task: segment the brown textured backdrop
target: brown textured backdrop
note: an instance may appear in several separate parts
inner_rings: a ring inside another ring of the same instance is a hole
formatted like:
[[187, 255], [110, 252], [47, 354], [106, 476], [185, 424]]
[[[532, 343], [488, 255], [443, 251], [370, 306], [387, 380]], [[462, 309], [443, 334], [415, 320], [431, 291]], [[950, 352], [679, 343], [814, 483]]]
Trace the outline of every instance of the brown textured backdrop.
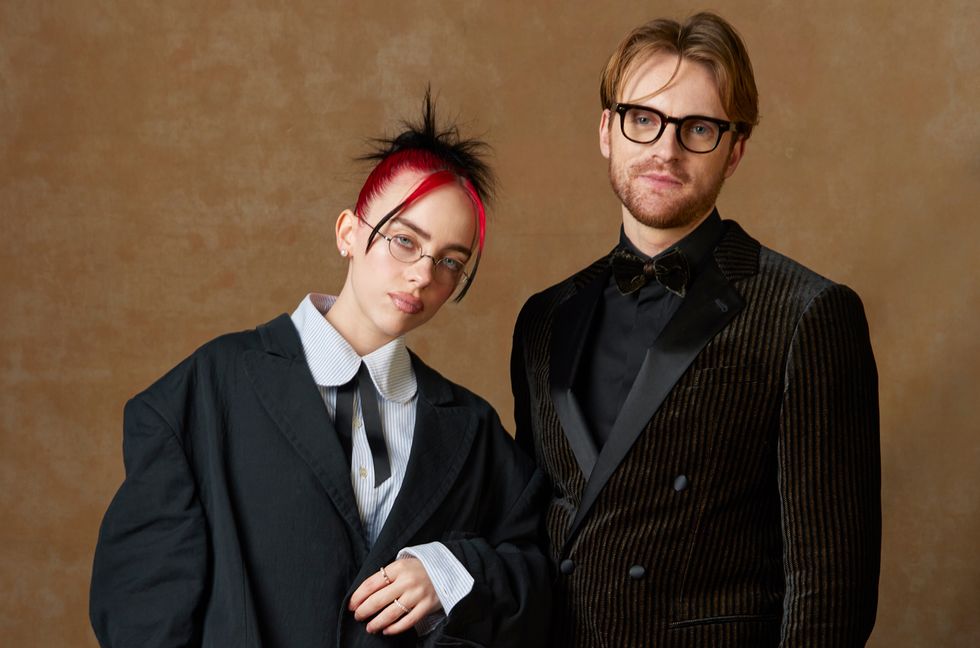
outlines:
[[[413, 115], [430, 80], [444, 110], [493, 142], [502, 183], [480, 279], [462, 306], [448, 306], [411, 344], [442, 372], [483, 394], [511, 421], [507, 362], [513, 320], [525, 297], [602, 254], [614, 243], [619, 215], [597, 147], [597, 72], [625, 30], [659, 13], [682, 16], [693, 8], [688, 2], [409, 1], [405, 2], [169, 2], [0, 0], [0, 341], [0, 642], [5, 646], [95, 646], [87, 621], [87, 587], [98, 522], [121, 477], [121, 414], [123, 402], [211, 336], [254, 325], [293, 308], [308, 290], [336, 291], [343, 267], [331, 241], [335, 214], [352, 204], [363, 169], [351, 164], [366, 136], [391, 130], [400, 116]], [[759, 239], [860, 292], [866, 304], [881, 377], [884, 532], [880, 609], [873, 647], [980, 646], [980, 514], [980, 444], [975, 406], [980, 375], [977, 205], [980, 200], [980, 54], [980, 11], [972, 0], [920, 3], [717, 0], [710, 5], [740, 27], [753, 57], [762, 97], [762, 120], [740, 169], [723, 192], [720, 207]]]

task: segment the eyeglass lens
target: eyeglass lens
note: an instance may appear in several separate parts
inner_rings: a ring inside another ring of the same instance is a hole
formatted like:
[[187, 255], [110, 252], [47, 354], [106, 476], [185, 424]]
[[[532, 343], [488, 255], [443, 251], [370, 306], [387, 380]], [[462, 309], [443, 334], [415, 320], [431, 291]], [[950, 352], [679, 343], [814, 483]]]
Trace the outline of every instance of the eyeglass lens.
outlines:
[[[622, 112], [622, 126], [624, 135], [628, 138], [639, 143], [651, 143], [657, 140], [665, 129], [663, 116], [652, 110], [631, 107]], [[690, 117], [685, 119], [677, 126], [681, 144], [687, 149], [693, 152], [710, 152], [718, 145], [722, 133], [719, 124], [695, 117]]]
[[[423, 256], [429, 256], [423, 254], [421, 246], [413, 237], [403, 234], [398, 234], [388, 238], [389, 251], [392, 257], [399, 261], [406, 263], [415, 263]], [[463, 275], [464, 262], [450, 257], [445, 257], [434, 262], [433, 278], [438, 282], [447, 285], [456, 284]]]

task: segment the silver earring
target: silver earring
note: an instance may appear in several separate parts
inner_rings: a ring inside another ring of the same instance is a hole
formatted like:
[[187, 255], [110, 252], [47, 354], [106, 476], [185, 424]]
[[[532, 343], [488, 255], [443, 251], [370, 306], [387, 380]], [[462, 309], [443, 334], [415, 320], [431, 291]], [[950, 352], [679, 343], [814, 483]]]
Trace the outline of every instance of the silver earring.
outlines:
[[341, 249], [340, 251], [340, 255], [343, 257], [347, 257], [348, 255], [348, 251], [345, 249]]

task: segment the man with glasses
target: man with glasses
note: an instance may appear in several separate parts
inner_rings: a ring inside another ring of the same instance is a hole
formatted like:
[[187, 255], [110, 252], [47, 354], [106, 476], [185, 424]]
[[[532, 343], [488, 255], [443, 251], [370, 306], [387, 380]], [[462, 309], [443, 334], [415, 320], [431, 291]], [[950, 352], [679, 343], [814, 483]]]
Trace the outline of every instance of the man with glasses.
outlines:
[[880, 479], [876, 369], [861, 301], [854, 292], [761, 245], [732, 220], [722, 220], [714, 205], [724, 182], [738, 167], [758, 116], [757, 93], [749, 59], [738, 33], [719, 16], [703, 12], [681, 23], [661, 18], [633, 30], [610, 58], [601, 80], [600, 151], [609, 160], [610, 184], [623, 205], [619, 244], [607, 255], [570, 278], [528, 299], [515, 329], [512, 369], [517, 437], [551, 479], [552, 493], [546, 521], [556, 572], [553, 646], [859, 646], [866, 642], [875, 620], [880, 540]]

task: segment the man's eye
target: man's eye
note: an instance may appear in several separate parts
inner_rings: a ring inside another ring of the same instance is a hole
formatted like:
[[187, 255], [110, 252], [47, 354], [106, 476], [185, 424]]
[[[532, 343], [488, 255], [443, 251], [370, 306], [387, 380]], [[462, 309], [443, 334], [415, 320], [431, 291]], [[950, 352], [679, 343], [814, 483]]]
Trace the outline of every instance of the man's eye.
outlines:
[[639, 127], [648, 128], [658, 126], [658, 121], [651, 115], [637, 112], [633, 115], [632, 120], [633, 124]]
[[708, 138], [714, 136], [717, 127], [713, 124], [706, 122], [692, 122], [687, 125], [687, 130], [690, 135], [700, 138]]

